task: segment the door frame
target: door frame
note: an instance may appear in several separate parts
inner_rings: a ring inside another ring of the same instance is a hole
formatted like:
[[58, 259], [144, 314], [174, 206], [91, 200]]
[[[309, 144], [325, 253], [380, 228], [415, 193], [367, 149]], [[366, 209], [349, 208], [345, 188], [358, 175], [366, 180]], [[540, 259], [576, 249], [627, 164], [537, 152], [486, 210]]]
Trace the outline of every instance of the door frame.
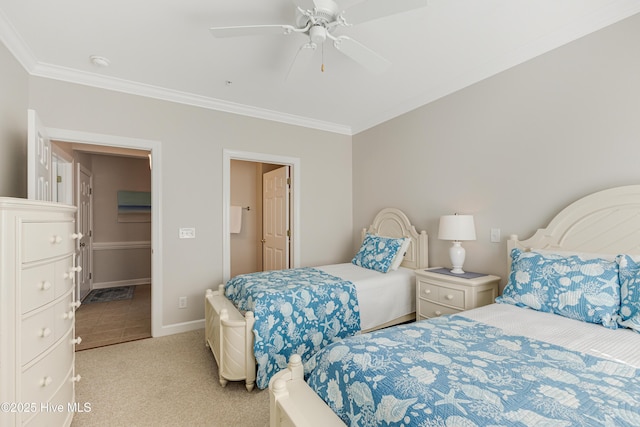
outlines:
[[223, 160], [222, 169], [223, 173], [222, 210], [223, 275], [223, 283], [226, 283], [230, 278], [230, 231], [229, 227], [230, 211], [231, 175], [230, 177], [231, 160], [239, 160], [260, 163], [278, 164], [285, 166], [290, 166], [292, 183], [291, 188], [292, 194], [291, 207], [291, 221], [290, 228], [292, 233], [291, 246], [291, 252], [292, 258], [291, 267], [295, 268], [300, 266], [300, 232], [301, 228], [300, 215], [301, 171], [301, 159], [293, 157], [284, 156], [261, 153], [240, 151], [223, 149]]
[[162, 320], [163, 294], [162, 256], [161, 209], [162, 204], [161, 195], [161, 174], [162, 162], [160, 141], [101, 134], [63, 129], [46, 127], [49, 139], [58, 141], [80, 144], [85, 144], [134, 149], [150, 151], [153, 164], [151, 171], [151, 194], [152, 198], [151, 215], [151, 273], [152, 277], [151, 290], [151, 335], [154, 337], [167, 335], [183, 331], [171, 327], [163, 328]]

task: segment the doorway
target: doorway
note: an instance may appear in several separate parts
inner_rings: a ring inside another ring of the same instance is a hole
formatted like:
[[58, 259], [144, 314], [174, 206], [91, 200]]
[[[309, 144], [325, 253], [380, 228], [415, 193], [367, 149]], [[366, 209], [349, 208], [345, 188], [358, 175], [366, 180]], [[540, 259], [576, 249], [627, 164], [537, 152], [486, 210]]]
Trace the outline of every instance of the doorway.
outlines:
[[[290, 222], [289, 227], [290, 233], [290, 267], [300, 267], [300, 261], [300, 195], [301, 187], [300, 178], [301, 174], [300, 159], [282, 156], [277, 156], [260, 153], [243, 152], [224, 150], [223, 155], [223, 261], [223, 280], [225, 284], [232, 277], [231, 270], [231, 243], [230, 224], [232, 200], [231, 162], [236, 160], [253, 163], [254, 167], [261, 164], [268, 165], [271, 170], [286, 166], [290, 172], [290, 185], [291, 189], [290, 206], [288, 218]], [[254, 251], [262, 251], [261, 245], [254, 245]], [[233, 203], [239, 203], [242, 201], [234, 200]], [[259, 216], [262, 218], [262, 211]]]
[[[46, 128], [47, 135], [43, 140], [47, 141], [51, 139], [78, 145], [92, 145], [101, 148], [105, 153], [111, 150], [145, 150], [151, 154], [149, 160], [153, 160], [153, 167], [151, 171], [151, 198], [153, 202], [151, 209], [151, 274], [152, 280], [151, 287], [151, 336], [157, 337], [185, 331], [191, 329], [185, 329], [181, 326], [163, 328], [162, 323], [162, 291], [163, 287], [162, 260], [162, 249], [160, 208], [162, 204], [161, 177], [162, 165], [161, 146], [159, 141], [141, 139], [91, 133], [55, 128]], [[29, 127], [30, 139], [34, 139], [34, 135], [39, 135], [39, 130], [34, 130]], [[29, 172], [29, 190], [33, 185], [33, 175]]]
[[230, 233], [230, 277], [260, 271], [286, 269], [291, 265], [289, 229], [290, 223], [290, 202], [289, 181], [290, 166], [232, 159], [230, 167], [231, 228]]
[[52, 141], [52, 150], [67, 153], [76, 165], [77, 177], [74, 184], [77, 210], [77, 229], [82, 235], [77, 253], [77, 264], [82, 268], [76, 277], [77, 299], [82, 302], [76, 313], [76, 333], [83, 338], [75, 350], [82, 350], [151, 337], [151, 225], [150, 204], [145, 208], [140, 199], [128, 200], [128, 197], [145, 197], [150, 203], [151, 175], [148, 150], [114, 150], [99, 146]]

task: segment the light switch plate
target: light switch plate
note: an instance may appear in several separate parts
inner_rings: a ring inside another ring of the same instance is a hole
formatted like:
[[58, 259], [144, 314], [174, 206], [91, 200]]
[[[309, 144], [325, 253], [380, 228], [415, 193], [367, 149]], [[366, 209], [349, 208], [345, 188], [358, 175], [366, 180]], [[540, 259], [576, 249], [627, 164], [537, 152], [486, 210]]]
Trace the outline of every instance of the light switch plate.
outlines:
[[501, 238], [501, 230], [498, 228], [492, 228], [490, 234], [490, 238], [491, 242], [495, 243], [499, 243]]
[[180, 228], [179, 231], [179, 238], [182, 239], [186, 239], [195, 238], [195, 228]]

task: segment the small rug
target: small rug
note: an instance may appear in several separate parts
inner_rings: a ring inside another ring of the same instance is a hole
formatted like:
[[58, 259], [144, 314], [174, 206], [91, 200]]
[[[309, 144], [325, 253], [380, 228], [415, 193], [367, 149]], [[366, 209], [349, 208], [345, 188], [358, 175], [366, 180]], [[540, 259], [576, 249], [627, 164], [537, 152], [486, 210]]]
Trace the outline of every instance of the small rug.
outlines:
[[133, 297], [135, 286], [120, 286], [122, 287], [117, 287], [101, 289], [96, 289], [92, 290], [82, 302], [84, 304], [124, 300], [130, 299]]

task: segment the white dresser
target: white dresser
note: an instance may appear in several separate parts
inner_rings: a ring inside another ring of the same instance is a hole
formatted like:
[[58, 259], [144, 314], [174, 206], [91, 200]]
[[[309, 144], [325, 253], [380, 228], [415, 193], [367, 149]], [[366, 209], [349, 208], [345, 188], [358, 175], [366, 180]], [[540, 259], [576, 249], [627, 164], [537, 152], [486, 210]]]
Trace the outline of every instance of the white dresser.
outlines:
[[74, 345], [80, 340], [75, 338], [74, 314], [78, 304], [75, 300], [75, 256], [76, 240], [74, 215], [76, 210], [73, 206], [11, 198], [0, 198], [0, 406], [0, 426], [67, 426], [71, 424], [74, 410], [75, 382], [79, 379], [74, 370]]

